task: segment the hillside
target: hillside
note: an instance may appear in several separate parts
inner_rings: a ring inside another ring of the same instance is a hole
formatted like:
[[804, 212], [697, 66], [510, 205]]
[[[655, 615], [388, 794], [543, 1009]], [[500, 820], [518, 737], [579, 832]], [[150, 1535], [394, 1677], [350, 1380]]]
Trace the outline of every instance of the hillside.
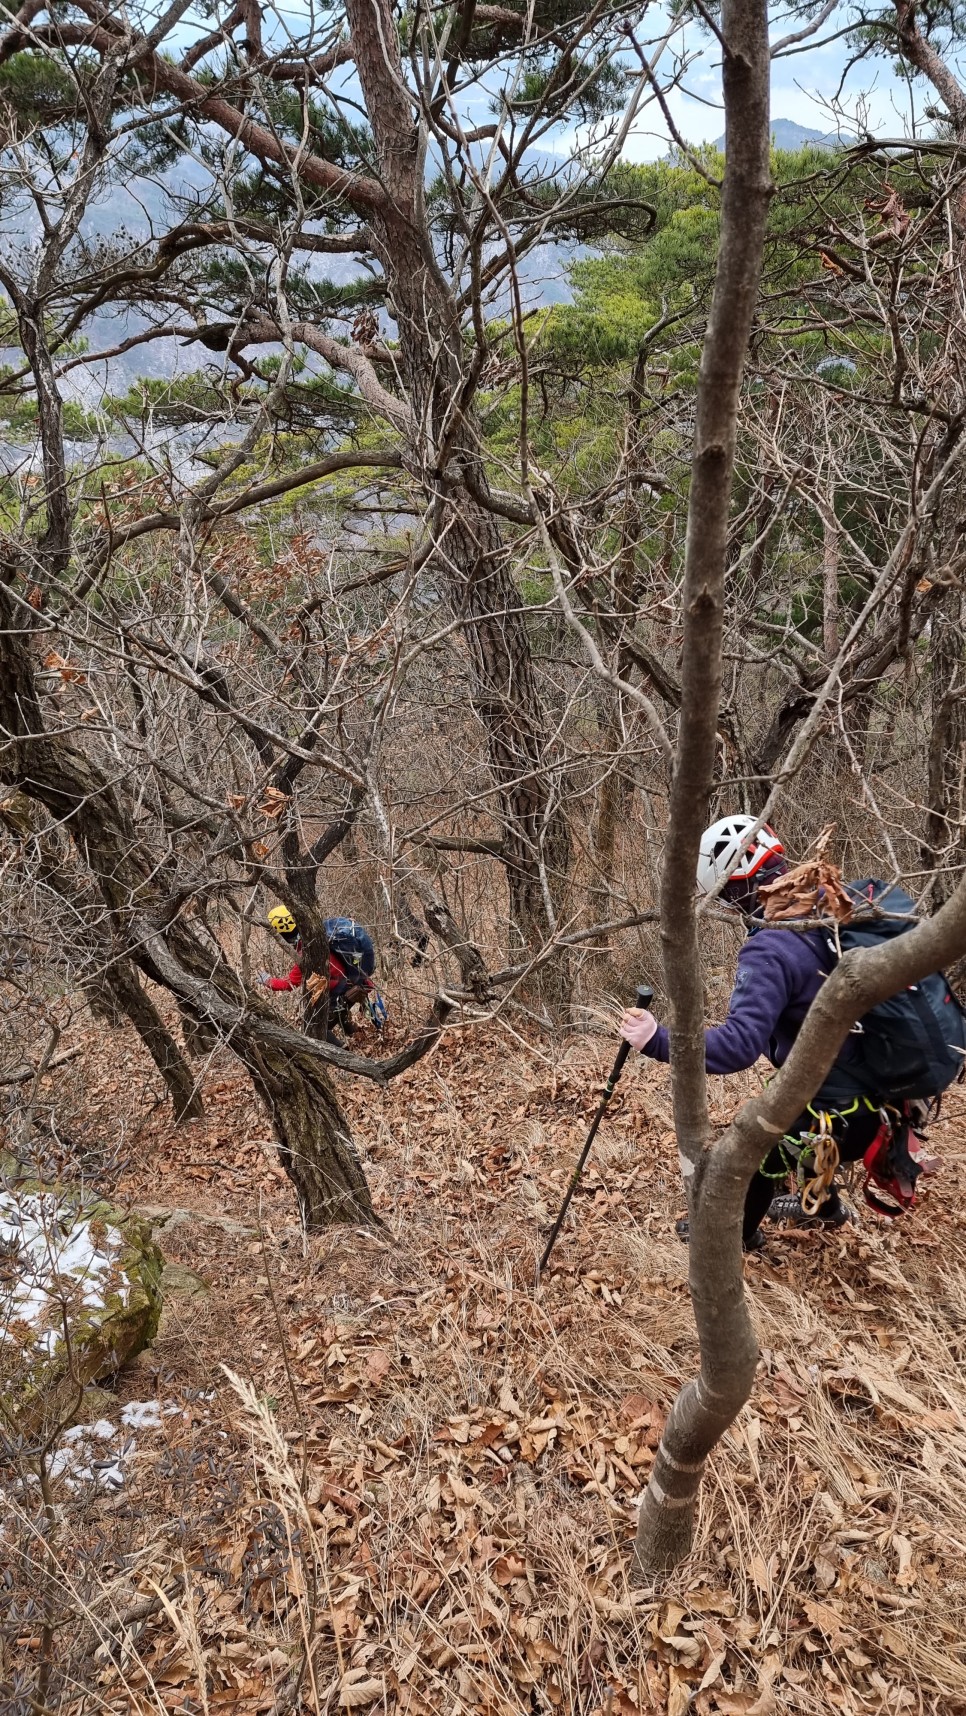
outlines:
[[[807, 145], [831, 151], [848, 146], [853, 140], [849, 136], [835, 132], [825, 133], [792, 120], [778, 117], [771, 120], [771, 132], [773, 144], [776, 149], [790, 152], [799, 151]], [[723, 153], [725, 141], [723, 134], [715, 142], [714, 147]]]
[[[966, 1712], [966, 1661], [955, 1615], [966, 1597], [966, 1551], [955, 1523], [966, 1499], [966, 1393], [963, 1388], [965, 1099], [955, 1096], [936, 1139], [947, 1162], [917, 1216], [892, 1227], [868, 1214], [841, 1235], [777, 1233], [744, 1270], [764, 1351], [753, 1399], [713, 1460], [695, 1552], [658, 1600], [627, 1585], [627, 1550], [664, 1412], [696, 1358], [683, 1251], [672, 1230], [680, 1199], [664, 1072], [641, 1063], [627, 1074], [545, 1284], [534, 1292], [533, 1261], [581, 1140], [611, 1044], [605, 1037], [578, 1040], [564, 1052], [457, 1035], [386, 1094], [344, 1087], [386, 1230], [376, 1235], [345, 1229], [304, 1245], [249, 1093], [226, 1060], [210, 1071], [210, 1118], [175, 1132], [149, 1105], [155, 1074], [131, 1040], [111, 1034], [114, 1076], [75, 1090], [74, 1141], [125, 1137], [119, 1195], [152, 1213], [167, 1256], [205, 1277], [209, 1295], [170, 1297], [158, 1342], [98, 1405], [101, 1461], [118, 1461], [120, 1488], [60, 1479], [54, 1489], [63, 1520], [58, 1569], [77, 1695], [63, 1710], [270, 1712], [304, 1708], [518, 1716], [521, 1709], [589, 1716], [892, 1710]], [[27, 1668], [38, 1643], [27, 1626], [11, 1652]], [[81, 1037], [103, 1067], [105, 1044], [90, 1030]], [[721, 1087], [722, 1115], [737, 1090]]]

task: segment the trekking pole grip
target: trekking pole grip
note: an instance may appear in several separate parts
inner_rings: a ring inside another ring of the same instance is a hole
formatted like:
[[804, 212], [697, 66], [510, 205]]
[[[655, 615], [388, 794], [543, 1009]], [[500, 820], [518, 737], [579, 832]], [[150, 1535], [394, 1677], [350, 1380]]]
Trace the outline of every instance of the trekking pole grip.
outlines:
[[[611, 1075], [605, 1087], [608, 1096], [612, 1094], [622, 1071], [630, 1050], [631, 1045], [625, 1041], [620, 1045]], [[648, 1010], [654, 998], [654, 991], [652, 987], [645, 985], [639, 985], [636, 992], [635, 1007], [641, 1010]]]

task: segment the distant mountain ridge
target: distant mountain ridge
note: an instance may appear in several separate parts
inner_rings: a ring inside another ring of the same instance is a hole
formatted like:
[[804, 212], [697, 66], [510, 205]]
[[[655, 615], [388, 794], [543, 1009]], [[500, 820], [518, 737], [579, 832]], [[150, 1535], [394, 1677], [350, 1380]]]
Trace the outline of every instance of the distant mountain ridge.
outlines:
[[[794, 153], [809, 144], [821, 149], [832, 150], [848, 147], [854, 139], [834, 132], [825, 133], [784, 118], [776, 118], [771, 121], [771, 133], [774, 148]], [[723, 135], [714, 142], [715, 148], [723, 152], [725, 140]]]

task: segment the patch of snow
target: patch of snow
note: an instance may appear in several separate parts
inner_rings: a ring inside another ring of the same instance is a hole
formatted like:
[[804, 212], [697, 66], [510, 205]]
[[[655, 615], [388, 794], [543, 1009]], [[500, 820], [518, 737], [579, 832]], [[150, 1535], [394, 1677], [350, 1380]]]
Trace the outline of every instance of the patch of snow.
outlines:
[[0, 1250], [13, 1260], [13, 1279], [0, 1290], [0, 1340], [17, 1339], [16, 1324], [28, 1326], [36, 1352], [51, 1356], [61, 1339], [64, 1303], [89, 1309], [103, 1309], [108, 1293], [125, 1287], [123, 1273], [117, 1265], [124, 1241], [118, 1230], [98, 1222], [94, 1233], [90, 1216], [50, 1194], [19, 1195], [11, 1187], [0, 1188]]
[[107, 1419], [102, 1419], [93, 1424], [79, 1424], [67, 1429], [62, 1438], [62, 1443], [70, 1444], [83, 1439], [92, 1439], [106, 1441], [113, 1439], [117, 1433], [116, 1428]]
[[[117, 1427], [105, 1418], [88, 1425], [73, 1425], [62, 1434], [59, 1445], [48, 1457], [48, 1474], [53, 1479], [60, 1479], [69, 1491], [75, 1492], [93, 1484], [113, 1494], [126, 1483], [128, 1463], [138, 1454], [138, 1442], [130, 1432], [134, 1428], [142, 1431], [161, 1430], [164, 1426], [164, 1419], [182, 1410], [176, 1401], [132, 1401], [121, 1409], [121, 1426]], [[35, 1485], [38, 1480], [34, 1473], [27, 1471], [20, 1475], [19, 1482], [26, 1486]], [[112, 1450], [104, 1445], [112, 1442], [117, 1445]], [[0, 1523], [0, 1540], [4, 1534]], [[0, 1489], [0, 1504], [4, 1494]]]
[[123, 1487], [125, 1476], [124, 1466], [119, 1456], [115, 1461], [107, 1462], [95, 1462], [94, 1468], [99, 1486], [112, 1491]]
[[122, 1423], [133, 1428], [161, 1428], [161, 1407], [157, 1401], [131, 1402], [123, 1406], [121, 1414]]
[[75, 1491], [91, 1483], [112, 1492], [122, 1488], [125, 1480], [125, 1462], [137, 1451], [133, 1437], [126, 1437], [120, 1449], [106, 1454], [101, 1458], [94, 1458], [94, 1444], [113, 1441], [122, 1433], [105, 1418], [91, 1425], [74, 1425], [63, 1434], [60, 1447], [50, 1456], [48, 1470], [51, 1478], [62, 1478], [68, 1490]]
[[101, 1419], [86, 1428], [86, 1433], [89, 1437], [99, 1440], [108, 1441], [114, 1438], [117, 1433], [115, 1426], [105, 1419]]

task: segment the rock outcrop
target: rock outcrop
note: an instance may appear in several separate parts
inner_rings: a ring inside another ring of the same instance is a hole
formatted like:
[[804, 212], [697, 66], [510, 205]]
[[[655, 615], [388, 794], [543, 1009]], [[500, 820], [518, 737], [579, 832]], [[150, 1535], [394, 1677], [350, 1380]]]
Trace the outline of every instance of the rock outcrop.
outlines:
[[79, 1412], [83, 1387], [116, 1371], [154, 1339], [163, 1303], [160, 1284], [164, 1261], [143, 1220], [72, 1188], [0, 1177], [0, 1439], [12, 1442], [36, 1440]]

